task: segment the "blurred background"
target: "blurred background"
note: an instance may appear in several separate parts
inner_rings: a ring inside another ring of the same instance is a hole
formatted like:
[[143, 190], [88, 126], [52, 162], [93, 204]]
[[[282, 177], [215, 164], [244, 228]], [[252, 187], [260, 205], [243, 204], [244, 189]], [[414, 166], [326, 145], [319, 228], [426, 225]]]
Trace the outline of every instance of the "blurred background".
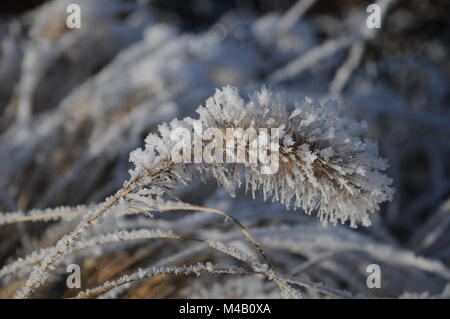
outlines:
[[[258, 1], [92, 0], [17, 1], [2, 0], [0, 6], [0, 211], [5, 212], [98, 203], [118, 189], [128, 177], [129, 151], [143, 145], [145, 136], [164, 121], [195, 115], [195, 109], [218, 88], [228, 84], [239, 87], [243, 95], [265, 85], [274, 90], [289, 91], [321, 100], [336, 99], [345, 114], [357, 120], [365, 119], [369, 124], [368, 137], [378, 141], [381, 155], [388, 159], [396, 193], [394, 200], [383, 206], [372, 227], [354, 230], [339, 226], [323, 229], [314, 218], [244, 194], [232, 199], [211, 180], [178, 189], [177, 196], [188, 203], [222, 209], [236, 217], [253, 231], [278, 269], [285, 273], [368, 297], [448, 297], [450, 273], [450, 119], [449, 97], [450, 1], [395, 0], [373, 1], [343, 0]], [[249, 275], [244, 281], [237, 277], [203, 275], [199, 278], [173, 277], [140, 282], [114, 292], [108, 297], [280, 297], [275, 284]], [[88, 288], [145, 266], [156, 265], [186, 248], [186, 243], [157, 240], [151, 243], [139, 241], [118, 246], [95, 247], [73, 255], [68, 261], [83, 263], [83, 287]], [[0, 225], [0, 267], [41, 248], [50, 246], [78, 223], [76, 218], [69, 221], [25, 223]], [[140, 227], [164, 227], [229, 242], [245, 248], [245, 241], [231, 224], [223, 224], [223, 219], [199, 214], [195, 216], [156, 216], [138, 222], [132, 218], [114, 222], [105, 220], [105, 227], [96, 233]], [[10, 297], [23, 282], [35, 260], [14, 273], [0, 272], [0, 297]], [[38, 297], [68, 297], [75, 293], [64, 287], [65, 279], [55, 275], [46, 287], [38, 291]], [[193, 244], [186, 256], [173, 259], [175, 263], [185, 264], [201, 260], [222, 260], [215, 252], [204, 250], [198, 252]], [[368, 289], [365, 284], [366, 266], [371, 263], [381, 264], [383, 282], [381, 289]], [[66, 7], [73, 2], [81, 7], [81, 29], [68, 29]], [[367, 28], [368, 6], [377, 3], [381, 10], [381, 28]], [[323, 297], [323, 291], [305, 289], [306, 297]]]

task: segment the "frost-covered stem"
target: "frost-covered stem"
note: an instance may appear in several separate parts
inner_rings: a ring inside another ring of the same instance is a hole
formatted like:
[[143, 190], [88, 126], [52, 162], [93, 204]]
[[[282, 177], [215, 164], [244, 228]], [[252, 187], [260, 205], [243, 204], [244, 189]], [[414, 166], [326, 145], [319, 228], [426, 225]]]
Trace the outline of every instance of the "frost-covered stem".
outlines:
[[268, 79], [269, 83], [277, 84], [291, 79], [298, 75], [308, 68], [318, 63], [324, 59], [352, 45], [355, 41], [355, 36], [351, 35], [346, 35], [337, 39], [333, 39], [311, 49], [303, 55], [295, 59], [271, 74]]
[[342, 91], [347, 83], [348, 80], [353, 72], [359, 65], [362, 57], [365, 50], [365, 45], [362, 41], [354, 44], [351, 48], [346, 61], [344, 63], [337, 71], [333, 80], [330, 86], [330, 93], [334, 96], [338, 96]]
[[[79, 241], [73, 251], [81, 251], [81, 250], [99, 245], [105, 245], [122, 241], [127, 241], [147, 239], [175, 239], [196, 241], [225, 253], [235, 258], [237, 257], [222, 249], [219, 249], [211, 242], [198, 238], [190, 236], [182, 236], [168, 232], [162, 232], [158, 230], [156, 231], [137, 230], [135, 231], [120, 231], [92, 238], [85, 241]], [[29, 255], [22, 259], [17, 260], [9, 265], [0, 269], [0, 278], [12, 274], [18, 270], [22, 269], [27, 266], [31, 265], [43, 259], [46, 253], [50, 252], [52, 248], [44, 248], [38, 253]]]
[[76, 216], [81, 215], [87, 213], [87, 210], [72, 210], [74, 211], [55, 212], [40, 214], [41, 215], [22, 216], [0, 223], [0, 225], [7, 224], [13, 224], [22, 222], [35, 221], [39, 221], [50, 220], [56, 218], [66, 217], [71, 216]]
[[199, 206], [162, 206], [157, 209], [162, 211], [175, 210], [189, 210], [202, 211], [207, 212], [224, 216], [229, 219], [237, 225], [254, 246], [266, 262], [269, 268], [270, 273], [273, 275], [273, 278], [279, 287], [283, 295], [287, 294], [286, 293], [284, 285], [280, 279], [271, 263], [266, 255], [264, 251], [259, 244], [250, 233], [245, 226], [244, 226], [236, 219], [230, 215], [222, 211], [216, 209], [203, 207]]
[[[18, 296], [19, 299], [23, 299], [27, 297], [32, 290], [37, 287], [41, 277], [46, 273], [53, 264], [55, 264], [56, 259], [64, 254], [66, 250], [75, 240], [79, 239], [81, 235], [87, 228], [90, 225], [100, 217], [122, 198], [135, 189], [135, 187], [139, 185], [138, 181], [142, 175], [138, 175], [129, 182], [127, 187], [120, 191], [111, 199], [96, 213], [91, 216], [85, 223], [82, 222], [77, 231], [73, 232], [71, 236], [64, 240], [61, 249], [58, 249], [45, 265], [42, 266], [37, 275], [33, 279], [26, 283], [24, 288]], [[158, 169], [148, 173], [148, 177], [153, 177], [168, 169], [174, 165], [174, 162], [170, 161], [167, 164]]]
[[[44, 274], [54, 263], [56, 259], [64, 253], [66, 247], [79, 238], [84, 230], [91, 224], [101, 216], [119, 200], [128, 194], [135, 188], [131, 187], [140, 179], [138, 175], [130, 184], [129, 186], [116, 195], [99, 211], [89, 218], [87, 222], [80, 227], [79, 230], [66, 240], [62, 249], [58, 250], [46, 264], [41, 269], [39, 273], [34, 280], [27, 284], [27, 289], [23, 291], [19, 298], [22, 299], [27, 297], [29, 292], [36, 286], [39, 281], [40, 276]], [[183, 210], [189, 210], [202, 211], [221, 215], [229, 219], [239, 227], [243, 233], [250, 241], [266, 262], [269, 268], [269, 278], [271, 275], [279, 287], [283, 295], [287, 295], [283, 283], [282, 283], [264, 251], [259, 244], [245, 227], [236, 219], [230, 215], [220, 210], [198, 206], [158, 206], [158, 210], [164, 211]], [[169, 161], [166, 165], [159, 169], [149, 173], [148, 176], [152, 177], [170, 168], [175, 164], [173, 161]], [[82, 212], [71, 211], [70, 213], [74, 215], [82, 213]], [[183, 239], [181, 236], [174, 236], [173, 238]], [[194, 240], [201, 241], [201, 240], [194, 239]]]
[[[355, 296], [353, 296], [351, 292], [346, 291], [337, 289], [332, 287], [330, 287], [322, 283], [315, 283], [304, 280], [300, 280], [292, 277], [284, 275], [282, 277], [286, 282], [307, 288], [311, 288], [329, 295], [341, 298], [355, 298]], [[358, 296], [362, 297], [361, 295]]]
[[[305, 70], [326, 58], [358, 43], [372, 39], [376, 34], [378, 28], [371, 29], [367, 28], [365, 14], [356, 33], [349, 33], [337, 39], [329, 40], [322, 44], [311, 49], [303, 55], [300, 56], [274, 72], [269, 77], [269, 81], [275, 84], [287, 81], [297, 76]], [[380, 13], [383, 18], [389, 9], [398, 1], [396, 0], [380, 0], [375, 3], [381, 8]]]
[[304, 14], [317, 0], [300, 0], [289, 9], [281, 19], [278, 25], [278, 30], [281, 35], [287, 33]]
[[91, 224], [101, 216], [110, 208], [121, 198], [133, 190], [132, 186], [138, 178], [134, 178], [136, 179], [126, 188], [116, 195], [110, 200], [106, 203], [104, 207], [87, 220], [87, 222], [81, 225], [81, 227], [64, 242], [63, 248], [57, 250], [47, 263], [43, 266], [41, 268], [37, 276], [31, 282], [26, 284], [26, 289], [17, 297], [20, 299], [25, 299], [35, 286], [37, 286], [41, 276], [47, 272], [51, 265], [53, 265], [56, 259], [64, 253], [66, 248], [70, 246], [71, 243], [79, 238], [84, 230]]
[[211, 268], [202, 264], [198, 264], [195, 269], [193, 266], [187, 267], [173, 267], [161, 269], [157, 269], [149, 273], [139, 275], [139, 272], [126, 276], [120, 278], [112, 282], [107, 282], [101, 286], [99, 286], [93, 289], [80, 293], [72, 299], [85, 299], [90, 297], [96, 295], [103, 293], [109, 290], [143, 278], [149, 278], [154, 277], [159, 275], [178, 274], [183, 274], [188, 275], [194, 273], [198, 274], [201, 273], [216, 273], [221, 274], [225, 273], [232, 274], [257, 274], [266, 275], [262, 272], [256, 271], [249, 271], [241, 268], [235, 267], [228, 269], [224, 267], [220, 267], [216, 269], [209, 269]]
[[[373, 38], [378, 34], [379, 28], [375, 28], [367, 30], [367, 31], [361, 27], [362, 30], [360, 39], [355, 43], [352, 46], [349, 53], [347, 58], [343, 65], [339, 68], [334, 77], [330, 86], [330, 93], [335, 96], [338, 96], [344, 88], [348, 80], [353, 72], [358, 66], [364, 53], [366, 46], [366, 41]], [[379, 1], [378, 5], [380, 6], [381, 10], [380, 14], [382, 19], [384, 19], [386, 15], [388, 9], [394, 4], [395, 4], [396, 0], [386, 0], [384, 1]]]
[[[284, 284], [283, 284], [261, 246], [250, 233], [246, 227], [241, 224], [238, 220], [225, 212], [212, 208], [197, 206], [158, 206], [157, 209], [161, 211], [173, 211], [177, 210], [200, 211], [217, 214], [225, 217], [229, 219], [239, 227], [244, 235], [247, 237], [266, 262], [269, 268], [268, 276], [272, 275], [274, 280], [277, 284], [284, 295], [285, 293]], [[208, 245], [208, 242], [192, 237], [184, 237], [177, 235], [160, 236], [159, 238], [188, 239], [204, 243]], [[123, 191], [109, 202], [109, 207], [119, 200], [121, 196], [125, 196], [129, 191]], [[101, 210], [95, 215], [89, 219], [88, 223], [91, 223], [108, 209], [105, 205], [105, 208]], [[63, 253], [61, 249], [55, 255], [49, 263], [41, 273], [45, 272], [59, 255]], [[79, 210], [81, 211], [72, 211], [63, 213], [63, 214], [68, 213], [71, 215], [77, 215], [86, 213], [86, 211]], [[77, 232], [71, 239], [66, 241], [67, 244], [81, 236], [81, 232]], [[61, 217], [62, 215], [57, 213], [53, 213], [52, 216], [57, 216]], [[30, 283], [29, 289], [33, 289], [34, 282], [32, 286]], [[29, 216], [32, 217], [46, 217], [43, 215], [38, 216]], [[84, 227], [83, 230], [87, 227]]]
[[[96, 237], [85, 242], [80, 242], [75, 248], [75, 250], [80, 250], [98, 245], [104, 245], [121, 241], [127, 241], [145, 239], [153, 239], [157, 238], [162, 239], [175, 239], [195, 241], [214, 249], [226, 254], [238, 260], [245, 262], [255, 269], [259, 269], [258, 273], [266, 275], [269, 279], [274, 277], [274, 273], [270, 269], [267, 271], [265, 266], [259, 263], [251, 257], [246, 255], [243, 251], [237, 251], [236, 248], [231, 249], [220, 242], [214, 242], [190, 236], [182, 236], [169, 232], [140, 230], [138, 231], [120, 231], [113, 233]], [[14, 267], [5, 268], [0, 270], [0, 277], [13, 272], [23, 267], [24, 265], [39, 261], [50, 248], [47, 248], [40, 253], [40, 256], [29, 256], [24, 259], [25, 264], [21, 266], [16, 262], [11, 265]], [[280, 281], [279, 285], [281, 284], [280, 289], [282, 293], [286, 284]]]

